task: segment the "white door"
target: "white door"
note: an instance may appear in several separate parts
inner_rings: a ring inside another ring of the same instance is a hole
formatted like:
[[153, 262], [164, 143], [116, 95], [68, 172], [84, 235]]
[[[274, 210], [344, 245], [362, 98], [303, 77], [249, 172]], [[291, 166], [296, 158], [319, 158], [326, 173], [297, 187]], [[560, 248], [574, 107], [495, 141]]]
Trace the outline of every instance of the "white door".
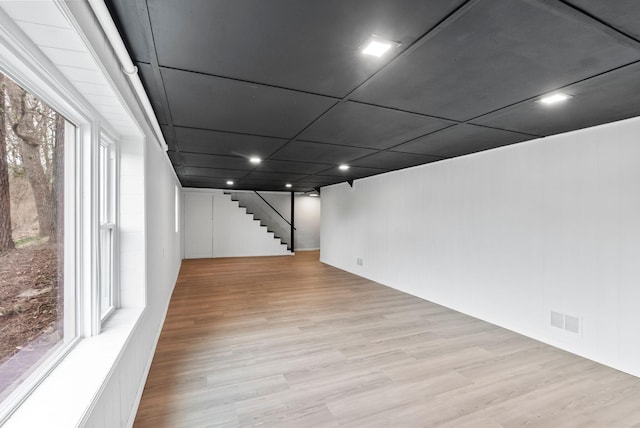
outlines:
[[213, 257], [213, 195], [204, 193], [185, 192], [185, 258], [209, 258]]

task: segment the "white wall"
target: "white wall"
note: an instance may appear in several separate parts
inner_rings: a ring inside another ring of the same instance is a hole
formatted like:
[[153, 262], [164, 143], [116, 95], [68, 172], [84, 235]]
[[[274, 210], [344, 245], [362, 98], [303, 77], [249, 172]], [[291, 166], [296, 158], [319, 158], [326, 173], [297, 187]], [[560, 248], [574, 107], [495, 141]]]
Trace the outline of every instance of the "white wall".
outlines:
[[205, 193], [192, 191], [184, 191], [184, 236], [185, 258], [189, 259], [194, 258], [209, 258], [214, 257], [213, 244], [213, 195], [209, 193]]
[[[356, 181], [353, 188], [343, 184], [322, 188], [321, 261], [392, 287], [488, 321], [636, 375], [640, 376], [640, 196], [640, 143], [640, 118], [546, 138]], [[550, 310], [581, 318], [583, 334], [577, 335], [550, 326]], [[357, 266], [356, 258], [363, 258], [363, 266]]]
[[295, 195], [295, 251], [314, 250], [320, 249], [320, 227], [321, 201], [319, 197], [311, 197], [304, 195]]

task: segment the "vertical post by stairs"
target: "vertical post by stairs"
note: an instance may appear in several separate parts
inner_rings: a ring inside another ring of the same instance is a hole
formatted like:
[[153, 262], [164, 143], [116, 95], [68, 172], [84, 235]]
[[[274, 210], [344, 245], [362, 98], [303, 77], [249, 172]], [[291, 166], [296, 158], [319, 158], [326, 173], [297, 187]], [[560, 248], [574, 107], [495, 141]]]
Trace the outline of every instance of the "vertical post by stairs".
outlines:
[[294, 243], [295, 242], [294, 235], [295, 223], [294, 219], [295, 209], [295, 197], [294, 192], [290, 192], [291, 198], [291, 222], [290, 226], [291, 244], [291, 249], [292, 253], [295, 252]]

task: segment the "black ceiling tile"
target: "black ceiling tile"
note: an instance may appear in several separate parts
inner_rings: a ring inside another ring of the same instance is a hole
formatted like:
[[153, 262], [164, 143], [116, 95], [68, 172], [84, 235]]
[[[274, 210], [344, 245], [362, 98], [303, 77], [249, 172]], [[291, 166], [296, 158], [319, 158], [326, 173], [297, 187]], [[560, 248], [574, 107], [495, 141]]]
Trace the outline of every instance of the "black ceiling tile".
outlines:
[[640, 3], [636, 0], [617, 0], [613, 1], [591, 0], [568, 0], [566, 1], [624, 33], [640, 40], [640, 20], [637, 18], [640, 17]]
[[338, 167], [334, 167], [328, 170], [318, 173], [317, 176], [331, 176], [342, 180], [360, 178], [368, 176], [380, 174], [389, 171], [389, 169], [384, 169], [363, 167], [351, 166], [348, 170], [342, 171]]
[[351, 178], [345, 177], [325, 176], [311, 175], [295, 182], [291, 184], [297, 185], [306, 186], [315, 188], [346, 181]]
[[464, 155], [507, 145], [532, 139], [536, 137], [519, 133], [465, 124], [460, 124], [414, 140], [393, 148], [394, 151], [422, 154], [434, 156], [451, 157]]
[[255, 165], [251, 164], [248, 160], [240, 157], [202, 154], [181, 153], [181, 157], [184, 166], [192, 166], [210, 168], [235, 169], [248, 171], [254, 169]]
[[143, 63], [137, 63], [137, 65], [142, 83], [145, 88], [159, 123], [165, 125], [169, 123], [169, 114], [163, 100], [164, 99], [160, 91], [164, 90], [158, 85], [151, 65]]
[[415, 154], [389, 151], [381, 151], [350, 163], [350, 165], [366, 167], [392, 169], [401, 169], [424, 164], [440, 160], [442, 159], [442, 157], [436, 156], [427, 156]]
[[238, 190], [253, 190], [258, 191], [271, 192], [282, 191], [282, 188], [278, 186], [266, 183], [246, 184], [241, 183], [233, 186]]
[[125, 41], [130, 54], [134, 61], [151, 62], [151, 55], [153, 49], [149, 42], [152, 38], [150, 32], [149, 18], [145, 0], [107, 0], [105, 2], [113, 17], [119, 31]]
[[283, 186], [288, 182], [298, 180], [306, 176], [308, 174], [281, 173], [283, 172], [267, 172], [255, 170], [246, 176], [246, 180], [260, 180], [278, 183]]
[[163, 68], [162, 73], [174, 125], [285, 138], [292, 138], [317, 117], [335, 103], [335, 99], [255, 84], [248, 83], [177, 70]]
[[183, 187], [190, 188], [228, 188], [228, 185], [226, 185], [226, 180], [222, 179], [210, 178], [212, 179], [200, 178], [191, 179], [189, 178], [183, 178], [181, 177], [180, 181]]
[[640, 50], [588, 24], [585, 19], [563, 10], [570, 8], [559, 3], [518, 0], [488, 0], [478, 2], [457, 18], [430, 36], [421, 46], [391, 64], [355, 92], [351, 99], [463, 121], [631, 62], [640, 58]]
[[301, 186], [302, 188], [309, 189], [306, 191], [312, 191], [316, 189], [321, 189], [322, 187], [329, 186], [334, 184], [343, 183], [347, 182], [347, 180], [336, 180], [338, 181], [327, 182], [323, 184], [320, 184], [313, 181], [309, 182], [305, 181], [297, 182], [299, 183], [294, 183], [295, 186]]
[[563, 89], [561, 92], [575, 96], [561, 104], [551, 105], [545, 105], [535, 100], [518, 104], [508, 108], [477, 119], [473, 121], [475, 123], [542, 135], [550, 135], [579, 129], [624, 119], [640, 115], [640, 62], [636, 64], [590, 79]]
[[373, 34], [402, 43], [398, 51], [402, 50], [464, 1], [460, 0], [451, 1], [397, 0], [392, 2], [381, 0], [325, 0], [321, 2], [299, 2], [283, 0], [212, 1], [206, 0], [179, 2], [168, 0], [149, 1], [149, 9], [159, 61], [161, 65], [250, 81], [341, 97], [362, 82], [394, 55], [376, 58], [362, 56], [357, 49]]
[[171, 131], [171, 127], [168, 125], [161, 124], [160, 126], [162, 133], [169, 148], [169, 150], [178, 151], [180, 150], [173, 132]]
[[352, 147], [326, 144], [303, 141], [293, 141], [282, 148], [272, 156], [272, 159], [308, 162], [315, 162], [333, 164], [340, 164], [349, 162], [349, 161], [375, 152], [374, 150]]
[[310, 192], [314, 190], [316, 188], [313, 186], [307, 185], [300, 183], [294, 183], [292, 188], [286, 190], [297, 192]]
[[266, 158], [289, 140], [270, 137], [263, 137], [250, 135], [181, 127], [174, 127], [179, 144], [180, 150], [185, 152], [240, 156], [247, 158], [254, 156]]
[[377, 149], [383, 149], [446, 127], [451, 126], [453, 122], [400, 111], [352, 102], [338, 104], [302, 133], [299, 137], [302, 140], [337, 144]]
[[233, 188], [239, 190], [253, 190], [276, 191], [291, 191], [285, 187], [283, 183], [279, 181], [269, 180], [260, 180], [242, 179], [234, 183]]
[[331, 164], [324, 164], [305, 162], [284, 161], [274, 160], [264, 160], [257, 169], [261, 171], [294, 173], [301, 174], [313, 174], [331, 167]]
[[199, 167], [184, 167], [184, 177], [199, 177], [232, 179], [236, 179], [245, 177], [250, 172], [248, 171], [228, 169], [211, 168]]
[[169, 150], [168, 152], [167, 150], [167, 154], [171, 162], [174, 166], [180, 166], [181, 164], [180, 154], [174, 151]]
[[[412, 166], [526, 140], [535, 135], [548, 135], [640, 115], [640, 63], [607, 72], [640, 59], [640, 44], [605, 25], [640, 39], [640, 4], [633, 0], [600, 1], [594, 0], [483, 0], [478, 2], [421, 0], [369, 0], [306, 2], [248, 0], [240, 2], [197, 0], [176, 3], [169, 0], [107, 0], [136, 63], [169, 147], [168, 155], [186, 187], [228, 188], [226, 179], [237, 181], [233, 188], [287, 191], [320, 187], [386, 171]], [[371, 33], [401, 42], [401, 46], [381, 60], [363, 56], [356, 49]], [[547, 108], [532, 100], [523, 101], [562, 87], [575, 97], [565, 104]], [[341, 98], [397, 55], [396, 59], [343, 103], [318, 93]], [[422, 40], [415, 40], [461, 4], [467, 3]], [[156, 64], [155, 51], [162, 68], [162, 80], [150, 64]], [[247, 157], [254, 155], [264, 158], [260, 165], [249, 164]], [[471, 123], [451, 126], [446, 117]], [[341, 162], [352, 165], [346, 172], [335, 169]], [[287, 141], [304, 130], [303, 135], [292, 142]], [[295, 187], [282, 189], [289, 180]], [[149, 19], [153, 21], [155, 47]]]

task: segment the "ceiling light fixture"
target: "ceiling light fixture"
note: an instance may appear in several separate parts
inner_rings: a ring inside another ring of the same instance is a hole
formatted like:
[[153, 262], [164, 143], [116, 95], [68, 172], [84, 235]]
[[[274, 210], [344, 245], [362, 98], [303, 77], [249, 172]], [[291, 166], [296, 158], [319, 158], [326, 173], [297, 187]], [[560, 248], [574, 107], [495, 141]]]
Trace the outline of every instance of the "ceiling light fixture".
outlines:
[[362, 54], [371, 56], [380, 57], [382, 56], [391, 49], [396, 47], [401, 44], [383, 39], [374, 35], [372, 35], [361, 50]]
[[344, 164], [340, 164], [342, 165], [339, 165], [339, 169], [343, 171], [345, 171], [349, 169], [350, 168], [349, 165]]
[[567, 100], [571, 98], [573, 96], [563, 93], [556, 93], [540, 98], [539, 101], [540, 103], [548, 105], [559, 103]]
[[256, 156], [252, 157], [248, 160], [253, 164], [257, 164], [261, 163], [261, 159], [258, 157], [254, 157]]
[[291, 188], [292, 186], [292, 184], [288, 183], [286, 184], [285, 185], [286, 188]]
[[234, 183], [234, 181], [230, 180], [226, 181], [226, 184], [229, 185], [233, 185]]
[[308, 196], [313, 197], [317, 197], [320, 195], [316, 193], [309, 193]]

